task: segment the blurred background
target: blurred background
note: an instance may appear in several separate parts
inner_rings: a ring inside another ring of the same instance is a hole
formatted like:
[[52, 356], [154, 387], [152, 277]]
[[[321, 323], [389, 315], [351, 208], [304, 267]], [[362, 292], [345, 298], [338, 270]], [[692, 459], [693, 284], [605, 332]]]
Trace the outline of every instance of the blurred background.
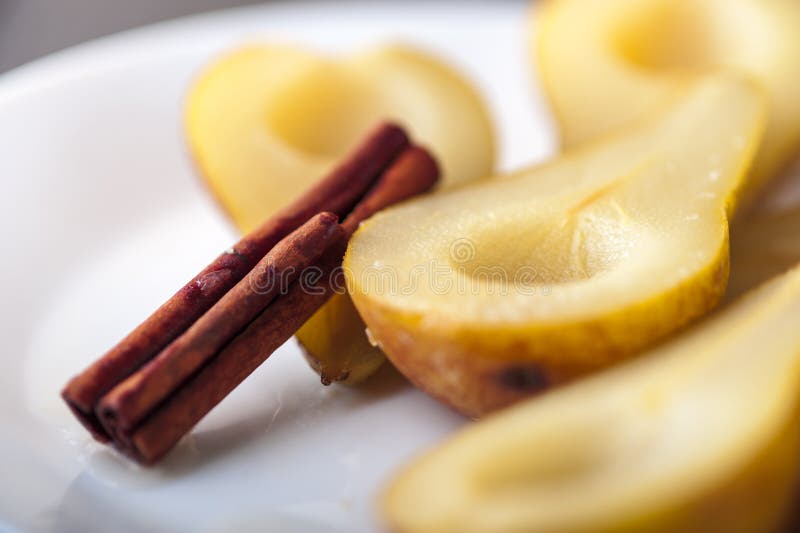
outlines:
[[0, 73], [47, 54], [91, 39], [134, 27], [167, 19], [220, 8], [260, 3], [256, 0], [38, 0], [0, 0]]

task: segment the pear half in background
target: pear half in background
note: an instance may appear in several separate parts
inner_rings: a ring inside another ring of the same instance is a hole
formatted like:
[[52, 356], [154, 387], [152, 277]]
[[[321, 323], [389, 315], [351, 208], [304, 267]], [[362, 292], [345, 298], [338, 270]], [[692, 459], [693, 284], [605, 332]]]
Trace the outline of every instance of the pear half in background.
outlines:
[[[378, 47], [349, 57], [332, 59], [287, 46], [253, 45], [233, 51], [211, 64], [194, 83], [187, 98], [185, 125], [189, 146], [201, 175], [238, 228], [245, 233], [300, 194], [323, 175], [378, 122], [389, 119], [406, 127], [414, 141], [432, 150], [442, 168], [441, 188], [490, 175], [494, 165], [494, 140], [487, 109], [472, 85], [447, 65], [419, 51], [399, 46]], [[352, 384], [369, 376], [384, 360], [382, 352], [367, 342], [364, 325], [345, 295], [337, 297], [296, 334], [312, 367], [321, 372], [323, 382], [342, 380]]]
[[[678, 102], [651, 120], [622, 134], [567, 153], [541, 167], [417, 200], [381, 212], [363, 224], [351, 240], [345, 260], [349, 293], [372, 333], [396, 367], [422, 389], [469, 415], [478, 416], [540, 391], [620, 361], [653, 344], [715, 307], [725, 291], [729, 269], [728, 220], [761, 135], [765, 113], [760, 90], [739, 78], [714, 77], [688, 87]], [[395, 288], [384, 282], [395, 278]]]
[[763, 142], [754, 165], [745, 200], [749, 204], [766, 184], [784, 170], [800, 149], [800, 22], [800, 3], [796, 0], [546, 0], [531, 19], [531, 46], [544, 86], [555, 111], [564, 146], [572, 146], [615, 130], [650, 114], [672, 98], [686, 81], [716, 71], [734, 71], [750, 76], [765, 89], [768, 102], [768, 121]]
[[800, 464], [800, 326], [800, 269], [795, 269], [752, 292], [708, 320], [638, 360], [511, 409], [468, 428], [437, 449], [416, 461], [396, 478], [385, 496], [383, 509], [392, 531], [405, 532], [606, 532], [742, 532], [767, 533], [780, 530], [794, 504]]

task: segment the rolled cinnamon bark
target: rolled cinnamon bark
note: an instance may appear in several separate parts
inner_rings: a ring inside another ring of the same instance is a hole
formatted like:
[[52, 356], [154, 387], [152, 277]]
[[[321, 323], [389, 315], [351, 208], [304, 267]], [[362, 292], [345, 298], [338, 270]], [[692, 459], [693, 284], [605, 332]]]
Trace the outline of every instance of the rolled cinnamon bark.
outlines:
[[329, 278], [334, 269], [340, 265], [348, 240], [344, 238], [327, 252], [319, 265], [322, 276], [317, 284], [308, 286], [296, 281], [291, 285], [288, 293], [280, 297], [270, 306], [238, 336], [129, 435], [122, 435], [114, 442], [122, 452], [143, 464], [148, 465], [158, 461], [215, 406], [221, 401], [299, 329], [328, 299], [332, 294]]
[[250, 324], [256, 316], [287, 289], [289, 284], [305, 269], [315, 263], [331, 245], [344, 237], [345, 233], [335, 214], [324, 212], [315, 216], [276, 245], [248, 274], [182, 334], [156, 356], [102, 397], [95, 411], [107, 433], [113, 436], [129, 431], [207, 361]]
[[[332, 295], [334, 274], [342, 259], [349, 237], [363, 220], [385, 207], [431, 189], [440, 174], [435, 161], [424, 149], [409, 146], [408, 138], [397, 126], [383, 124], [329, 176], [213, 262], [106, 355], [69, 383], [62, 393], [70, 408], [99, 441], [113, 440], [116, 447], [139, 462], [150, 465], [165, 455], [197, 422], [298, 329]], [[302, 270], [312, 266], [319, 277], [311, 288], [302, 278]]]
[[314, 215], [322, 211], [329, 211], [343, 218], [364, 195], [381, 173], [410, 142], [402, 129], [395, 125], [386, 123], [381, 125], [355, 150], [325, 178], [304, 195], [241, 240], [229, 250], [221, 255], [159, 308], [146, 320], [100, 359], [70, 381], [62, 391], [62, 396], [71, 410], [98, 441], [106, 442], [111, 438], [95, 414], [95, 408], [100, 398], [152, 358], [196, 321], [249, 272], [263, 256], [281, 240]]

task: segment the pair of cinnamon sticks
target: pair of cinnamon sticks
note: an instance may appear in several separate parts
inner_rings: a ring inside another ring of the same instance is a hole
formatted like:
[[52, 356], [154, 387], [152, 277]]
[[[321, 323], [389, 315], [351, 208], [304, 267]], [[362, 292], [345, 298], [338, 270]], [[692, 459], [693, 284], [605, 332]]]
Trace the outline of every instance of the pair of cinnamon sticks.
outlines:
[[[121, 451], [141, 464], [153, 464], [165, 455], [191, 428], [279, 347], [333, 294], [332, 278], [339, 267], [349, 239], [359, 223], [381, 209], [430, 189], [440, 177], [437, 164], [427, 151], [411, 144], [405, 132], [394, 124], [381, 124], [340, 165], [292, 204], [285, 208], [212, 262], [110, 351], [67, 384], [61, 394], [70, 409], [99, 442], [112, 442]], [[314, 267], [312, 282], [302, 278], [304, 270]]]

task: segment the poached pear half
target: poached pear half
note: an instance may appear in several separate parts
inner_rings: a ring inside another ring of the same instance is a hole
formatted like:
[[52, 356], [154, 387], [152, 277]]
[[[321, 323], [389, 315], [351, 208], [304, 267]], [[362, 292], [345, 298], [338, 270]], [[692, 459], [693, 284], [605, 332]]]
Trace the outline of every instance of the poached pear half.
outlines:
[[618, 135], [576, 149], [543, 166], [424, 198], [382, 212], [364, 223], [352, 239], [344, 261], [349, 292], [373, 336], [397, 368], [421, 388], [468, 415], [477, 416], [576, 377], [614, 364], [656, 343], [713, 308], [725, 291], [729, 267], [728, 221], [761, 136], [766, 112], [761, 90], [745, 80], [725, 76], [690, 84], [661, 114]]
[[795, 503], [800, 461], [800, 326], [800, 267], [752, 291], [711, 318], [633, 362], [524, 403], [471, 426], [406, 468], [392, 483], [383, 502], [384, 514], [393, 532], [515, 532], [568, 533], [617, 532], [684, 533], [797, 531], [785, 527]]

